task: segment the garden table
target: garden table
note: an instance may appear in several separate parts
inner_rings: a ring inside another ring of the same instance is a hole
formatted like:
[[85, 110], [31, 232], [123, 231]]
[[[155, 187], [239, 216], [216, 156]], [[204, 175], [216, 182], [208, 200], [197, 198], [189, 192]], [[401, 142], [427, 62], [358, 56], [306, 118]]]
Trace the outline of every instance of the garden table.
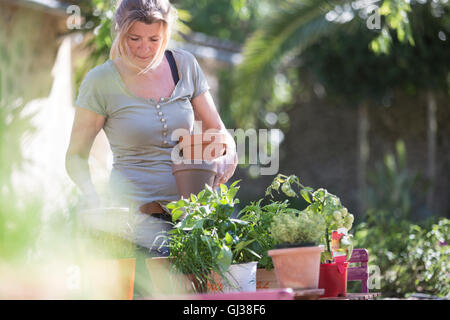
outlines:
[[187, 294], [179, 295], [160, 295], [155, 297], [151, 297], [143, 298], [142, 300], [164, 299], [175, 300], [292, 300], [295, 298], [295, 294], [293, 290], [289, 288], [280, 288], [276, 289], [269, 289], [259, 290], [252, 292], [224, 292], [220, 293], [216, 292], [212, 293]]
[[372, 293], [346, 293], [348, 294], [344, 297], [336, 297], [320, 298], [320, 300], [372, 300], [376, 298], [377, 297], [381, 296], [381, 293], [379, 292], [374, 292]]
[[294, 294], [294, 299], [297, 300], [315, 300], [319, 299], [320, 296], [324, 294], [325, 290], [323, 289], [295, 289], [297, 290], [293, 290]]
[[255, 292], [241, 292], [219, 293], [187, 294], [189, 295], [172, 295], [144, 298], [144, 300], [149, 299], [149, 300], [158, 299], [181, 300], [371, 300], [382, 295], [378, 292], [372, 293], [347, 293], [347, 297], [340, 297], [320, 298], [320, 296], [324, 294], [324, 289], [305, 289], [293, 290], [289, 288], [284, 288], [282, 289], [272, 289], [258, 290]]
[[324, 289], [309, 289], [307, 290], [294, 290], [294, 299], [297, 300], [354, 300], [371, 300], [382, 295], [378, 292], [368, 293], [347, 293], [346, 297], [334, 297], [320, 298], [320, 296], [324, 294]]

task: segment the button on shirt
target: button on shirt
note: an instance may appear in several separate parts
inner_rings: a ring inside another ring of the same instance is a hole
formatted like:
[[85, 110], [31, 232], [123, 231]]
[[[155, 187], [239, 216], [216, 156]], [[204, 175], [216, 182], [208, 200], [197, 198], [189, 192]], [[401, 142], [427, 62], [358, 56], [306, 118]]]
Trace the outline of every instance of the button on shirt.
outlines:
[[172, 164], [171, 153], [176, 141], [169, 140], [174, 130], [181, 128], [185, 129], [192, 133], [194, 120], [194, 114], [191, 100], [207, 91], [209, 87], [205, 77], [195, 57], [188, 52], [180, 49], [171, 49], [178, 69], [179, 79], [171, 96], [158, 101], [138, 97], [129, 91], [122, 79], [113, 61], [109, 60], [89, 71], [83, 80], [75, 103], [79, 107], [88, 109], [105, 117], [104, 131], [109, 141], [113, 155], [113, 169], [111, 173], [110, 182], [111, 191], [125, 204], [133, 202], [137, 205], [149, 202], [156, 201], [165, 204], [178, 198], [175, 181], [171, 169]]

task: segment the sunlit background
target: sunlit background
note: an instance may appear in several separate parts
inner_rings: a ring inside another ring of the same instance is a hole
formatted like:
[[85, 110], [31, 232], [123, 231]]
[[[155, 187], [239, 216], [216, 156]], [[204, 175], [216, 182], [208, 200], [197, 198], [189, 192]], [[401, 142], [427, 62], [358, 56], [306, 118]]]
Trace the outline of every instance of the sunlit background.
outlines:
[[[177, 30], [169, 46], [183, 48], [195, 55], [206, 75], [223, 121], [229, 129], [272, 129], [264, 151], [279, 150], [279, 173], [297, 175], [304, 185], [325, 188], [339, 197], [355, 218], [354, 235], [357, 247], [369, 249], [372, 263], [381, 269], [381, 290], [386, 297], [404, 298], [416, 292], [436, 297], [450, 297], [450, 263], [448, 246], [450, 206], [450, 112], [449, 93], [450, 72], [450, 3], [446, 0], [369, 0], [347, 1], [305, 0], [178, 0], [172, 2], [179, 11]], [[129, 298], [129, 280], [121, 278], [119, 271], [130, 267], [115, 260], [112, 267], [99, 266], [101, 258], [132, 258], [134, 253], [130, 244], [107, 234], [84, 230], [76, 216], [82, 202], [79, 191], [67, 176], [64, 165], [75, 108], [74, 101], [81, 81], [90, 69], [106, 61], [112, 41], [110, 25], [115, 1], [0, 0], [0, 299]], [[231, 182], [241, 178], [239, 197], [242, 205], [261, 198], [274, 175], [261, 175], [261, 162], [251, 164], [248, 152], [240, 155], [241, 162]], [[113, 158], [105, 136], [102, 130], [93, 145], [89, 161], [92, 177], [104, 205], [108, 205], [107, 186]], [[121, 292], [115, 292], [108, 281], [116, 275]], [[161, 292], [186, 292], [186, 288], [170, 287]], [[306, 204], [298, 200], [294, 205], [301, 209]], [[99, 273], [95, 270], [110, 270], [110, 274]], [[96, 278], [98, 286], [91, 285]]]

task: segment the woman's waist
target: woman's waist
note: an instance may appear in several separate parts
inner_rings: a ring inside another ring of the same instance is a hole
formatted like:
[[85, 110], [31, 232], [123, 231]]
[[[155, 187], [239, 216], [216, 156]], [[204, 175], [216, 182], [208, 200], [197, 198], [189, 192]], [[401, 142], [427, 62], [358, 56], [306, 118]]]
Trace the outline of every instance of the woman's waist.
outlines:
[[172, 165], [172, 158], [170, 153], [164, 154], [158, 153], [160, 154], [154, 154], [150, 153], [130, 154], [113, 154], [113, 167], [120, 166], [142, 166], [146, 167], [163, 166]]
[[140, 163], [144, 162], [149, 164], [161, 162], [171, 162], [173, 148], [149, 147], [135, 148], [131, 147], [127, 148], [123, 148], [111, 146], [113, 157], [113, 163], [136, 163]]

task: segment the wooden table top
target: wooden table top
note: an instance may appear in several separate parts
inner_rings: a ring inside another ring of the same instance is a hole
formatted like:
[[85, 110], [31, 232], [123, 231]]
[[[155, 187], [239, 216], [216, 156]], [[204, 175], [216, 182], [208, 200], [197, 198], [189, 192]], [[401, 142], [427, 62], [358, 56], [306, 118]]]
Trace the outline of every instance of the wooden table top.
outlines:
[[294, 294], [294, 299], [297, 300], [314, 300], [319, 299], [320, 296], [324, 294], [325, 290], [323, 289], [300, 289], [298, 290], [293, 290]]
[[371, 293], [347, 293], [346, 297], [336, 297], [320, 298], [320, 300], [371, 300], [382, 295], [381, 294], [380, 292], [373, 292]]
[[289, 300], [293, 298], [296, 300], [371, 300], [381, 295], [381, 293], [347, 293], [347, 297], [338, 297], [320, 298], [320, 296], [324, 294], [325, 290], [323, 289], [303, 289], [293, 290], [290, 288], [285, 288], [283, 289], [272, 289], [258, 290], [255, 292], [239, 292], [217, 293], [190, 294], [184, 295], [174, 295], [150, 297], [144, 298], [144, 300], [149, 299], [155, 299], [186, 300], [261, 300]]

